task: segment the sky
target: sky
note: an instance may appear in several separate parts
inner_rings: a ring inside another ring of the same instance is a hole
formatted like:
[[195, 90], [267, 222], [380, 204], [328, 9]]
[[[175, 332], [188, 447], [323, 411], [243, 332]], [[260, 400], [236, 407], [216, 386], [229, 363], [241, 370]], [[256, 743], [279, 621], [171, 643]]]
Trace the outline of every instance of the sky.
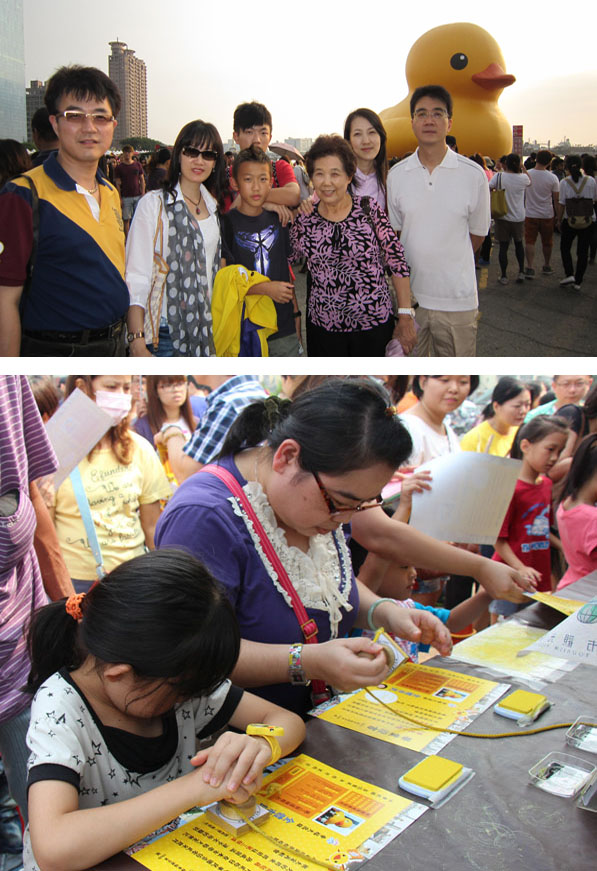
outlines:
[[[576, 0], [573, 18], [556, 17], [548, 9], [539, 16], [536, 3], [513, 6], [499, 15], [499, 4], [465, 0], [449, 3], [429, 0], [423, 5], [384, 0], [368, 4], [351, 0], [303, 0], [299, 3], [208, 2], [204, 0], [148, 0], [137, 4], [108, 0], [93, 4], [77, 0], [24, 0], [26, 79], [46, 80], [57, 67], [68, 62], [96, 66], [107, 72], [110, 40], [121, 39], [147, 63], [149, 136], [171, 143], [184, 123], [198, 117], [215, 124], [225, 143], [232, 135], [232, 112], [238, 103], [252, 99], [265, 103], [273, 114], [273, 138], [314, 137], [320, 133], [341, 132], [346, 114], [361, 105], [379, 111], [399, 102], [409, 94], [404, 68], [410, 47], [427, 29], [458, 21], [474, 23], [491, 32], [501, 48], [508, 72], [518, 81], [503, 92], [498, 105], [512, 124], [523, 124], [525, 138], [555, 144], [566, 137], [576, 144], [596, 144], [597, 72], [593, 8], [587, 0]], [[569, 35], [562, 39], [561, 27], [570, 28]]]

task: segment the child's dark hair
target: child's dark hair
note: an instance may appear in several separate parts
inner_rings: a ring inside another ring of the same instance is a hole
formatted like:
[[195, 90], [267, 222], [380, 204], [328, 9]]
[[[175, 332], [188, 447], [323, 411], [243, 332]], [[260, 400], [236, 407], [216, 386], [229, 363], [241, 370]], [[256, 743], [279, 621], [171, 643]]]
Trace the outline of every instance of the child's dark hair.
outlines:
[[577, 448], [567, 475], [565, 479], [559, 501], [569, 497], [576, 498], [579, 491], [593, 476], [597, 475], [597, 433], [593, 433], [582, 439]]
[[73, 669], [79, 667], [89, 654], [95, 658], [100, 669], [104, 664], [123, 663], [130, 665], [141, 680], [162, 679], [175, 688], [180, 699], [209, 694], [231, 673], [239, 654], [240, 636], [233, 608], [224, 591], [206, 568], [194, 557], [181, 550], [165, 549], [144, 554], [118, 566], [88, 592], [81, 603], [82, 619], [79, 623], [66, 612], [64, 598], [35, 611], [29, 635], [29, 648], [32, 666], [25, 690], [32, 693], [50, 676], [62, 668]]
[[256, 126], [269, 126], [271, 133], [272, 127], [272, 117], [270, 112], [263, 104], [256, 102], [247, 102], [238, 105], [234, 111], [233, 120], [233, 130], [237, 133]]
[[492, 418], [495, 414], [493, 406], [494, 403], [501, 405], [508, 401], [517, 397], [523, 392], [528, 390], [527, 386], [516, 379], [508, 376], [499, 379], [492, 393], [491, 400], [483, 410], [482, 414], [484, 421]]
[[537, 415], [519, 428], [514, 439], [509, 456], [514, 459], [523, 459], [523, 455], [520, 447], [521, 440], [525, 439], [531, 443], [535, 443], [545, 438], [553, 433], [560, 433], [567, 434], [569, 430], [568, 422], [562, 417], [547, 415]]
[[80, 65], [61, 66], [48, 80], [44, 97], [44, 101], [50, 115], [56, 115], [58, 111], [58, 101], [66, 94], [72, 94], [77, 100], [88, 100], [93, 98], [99, 101], [107, 99], [109, 103], [114, 116], [118, 115], [121, 105], [121, 97], [118, 89], [114, 82], [102, 71], [93, 67], [84, 67]]
[[395, 469], [405, 462], [412, 450], [412, 442], [407, 430], [388, 406], [382, 390], [370, 381], [332, 379], [290, 401], [272, 397], [247, 407], [237, 418], [228, 432], [220, 456], [234, 454], [247, 447], [257, 446], [265, 440], [274, 452], [286, 438], [295, 440], [300, 445], [300, 466], [307, 472], [323, 472], [337, 475], [381, 463]]
[[237, 180], [241, 164], [249, 162], [263, 164], [268, 166], [268, 170], [271, 178], [272, 174], [272, 166], [271, 161], [265, 151], [253, 144], [247, 148], [240, 151], [235, 157], [232, 168], [232, 174], [235, 180]]

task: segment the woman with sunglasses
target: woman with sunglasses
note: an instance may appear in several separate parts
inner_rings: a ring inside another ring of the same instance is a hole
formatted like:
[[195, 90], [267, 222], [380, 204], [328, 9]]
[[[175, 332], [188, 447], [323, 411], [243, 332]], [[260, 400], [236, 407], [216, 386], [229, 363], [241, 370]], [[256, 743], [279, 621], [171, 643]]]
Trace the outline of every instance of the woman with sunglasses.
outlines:
[[176, 137], [164, 189], [149, 192], [139, 202], [127, 241], [126, 252], [126, 279], [130, 294], [130, 306], [128, 316], [128, 338], [130, 353], [134, 356], [214, 356], [212, 329], [211, 293], [215, 276], [221, 264], [220, 230], [217, 210], [225, 183], [225, 162], [220, 134], [212, 124], [197, 120], [186, 124]]
[[[346, 690], [379, 683], [388, 673], [382, 648], [367, 638], [346, 638], [352, 627], [382, 626], [402, 638], [431, 641], [444, 654], [451, 650], [447, 630], [436, 618], [424, 611], [416, 612], [378, 597], [354, 579], [347, 542], [350, 518], [378, 506], [382, 488], [411, 451], [411, 440], [379, 388], [370, 382], [337, 380], [325, 383], [290, 402], [271, 397], [244, 409], [229, 431], [218, 464], [242, 489], [242, 497], [233, 498], [228, 484], [204, 469], [181, 485], [161, 516], [156, 535], [157, 546], [189, 548], [221, 580], [234, 604], [243, 640], [233, 680], [266, 698], [304, 714], [311, 705], [311, 689], [318, 693], [317, 681]], [[271, 545], [307, 614], [302, 617], [284, 585], [286, 578], [271, 566]], [[300, 644], [316, 630], [317, 643]], [[251, 516], [252, 510], [261, 524], [264, 538]]]

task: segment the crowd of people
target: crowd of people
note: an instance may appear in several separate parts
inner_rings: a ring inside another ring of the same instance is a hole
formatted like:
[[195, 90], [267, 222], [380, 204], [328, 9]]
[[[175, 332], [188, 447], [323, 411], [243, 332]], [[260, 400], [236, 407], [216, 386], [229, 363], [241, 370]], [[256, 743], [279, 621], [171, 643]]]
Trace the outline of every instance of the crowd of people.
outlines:
[[[284, 157], [273, 161], [268, 153], [273, 128], [270, 110], [258, 102], [239, 104], [233, 115], [233, 136], [239, 152], [224, 154], [221, 135], [212, 123], [197, 119], [184, 125], [171, 148], [159, 148], [144, 166], [127, 143], [118, 160], [110, 151], [121, 98], [109, 77], [95, 68], [62, 67], [48, 80], [44, 118], [38, 116], [33, 128], [38, 146], [34, 169], [26, 148], [11, 140], [0, 141], [0, 182], [0, 354], [14, 356], [298, 356], [306, 352], [311, 356], [475, 356], [478, 318], [477, 269], [490, 264], [492, 213], [495, 217], [493, 235], [499, 248], [500, 284], [508, 284], [508, 246], [514, 240], [518, 282], [535, 278], [535, 244], [540, 234], [543, 256], [542, 275], [552, 275], [553, 231], [559, 232], [564, 286], [578, 292], [597, 247], [595, 157], [568, 155], [560, 180], [554, 155], [540, 150], [528, 171], [517, 154], [505, 155], [495, 162], [481, 155], [461, 156], [450, 132], [454, 113], [451, 95], [439, 84], [417, 87], [409, 104], [418, 150], [388, 162], [386, 134], [380, 117], [369, 108], [357, 108], [346, 118], [343, 135], [320, 135], [295, 168]], [[307, 271], [305, 312], [297, 301], [295, 268]], [[571, 253], [577, 239], [576, 265]]]
[[[478, 376], [282, 376], [275, 393], [254, 376], [71, 375], [65, 379], [0, 375], [0, 579], [4, 595], [0, 669], [0, 752], [4, 768], [0, 845], [20, 865], [20, 827], [9, 829], [10, 793], [25, 823], [23, 868], [73, 868], [97, 863], [170, 822], [190, 807], [223, 798], [240, 804], [259, 788], [263, 768], [302, 743], [307, 711], [334, 693], [381, 683], [388, 664], [372, 633], [383, 625], [414, 660], [430, 646], [445, 656], [452, 650], [451, 633], [465, 634], [527, 606], [526, 592], [560, 589], [597, 569], [597, 382], [589, 375], [531, 379], [499, 378], [481, 402]], [[420, 465], [464, 450], [521, 459], [517, 484], [493, 549], [481, 553], [469, 543], [438, 542], [409, 524], [413, 499], [424, 490], [433, 499], [433, 476]], [[112, 419], [105, 434], [57, 489], [50, 484], [57, 462], [44, 425], [77, 388]], [[400, 500], [383, 500], [389, 483], [400, 486]]]

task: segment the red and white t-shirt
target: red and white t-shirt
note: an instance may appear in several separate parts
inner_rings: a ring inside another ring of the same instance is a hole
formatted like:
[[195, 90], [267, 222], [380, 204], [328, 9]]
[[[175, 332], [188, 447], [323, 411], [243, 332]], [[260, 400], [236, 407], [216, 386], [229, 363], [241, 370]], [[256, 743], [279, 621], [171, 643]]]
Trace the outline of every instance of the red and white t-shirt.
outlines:
[[[551, 591], [550, 527], [552, 522], [552, 482], [548, 477], [542, 475], [534, 485], [518, 479], [515, 490], [500, 530], [499, 538], [506, 539], [515, 555], [527, 566], [540, 571], [542, 578], [537, 587], [538, 591]], [[504, 562], [496, 551], [491, 559]]]

